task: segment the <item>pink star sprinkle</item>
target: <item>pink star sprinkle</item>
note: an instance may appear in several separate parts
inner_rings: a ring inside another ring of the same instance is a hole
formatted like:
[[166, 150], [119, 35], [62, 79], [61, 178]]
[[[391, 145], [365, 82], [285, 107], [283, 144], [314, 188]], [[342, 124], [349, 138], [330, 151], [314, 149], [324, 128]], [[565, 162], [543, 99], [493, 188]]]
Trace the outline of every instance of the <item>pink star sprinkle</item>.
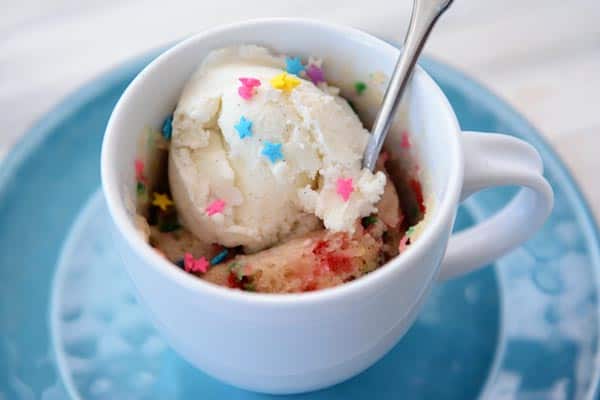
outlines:
[[241, 85], [238, 89], [238, 93], [243, 99], [247, 100], [251, 99], [255, 92], [255, 88], [261, 85], [261, 81], [255, 78], [241, 77], [243, 78], [239, 78]]
[[261, 84], [260, 80], [255, 78], [241, 77], [243, 78], [239, 78], [239, 79], [243, 86], [254, 88], [260, 86]]
[[312, 82], [316, 85], [321, 82], [325, 82], [324, 75], [322, 69], [316, 66], [317, 65], [311, 65], [307, 67], [305, 71], [307, 76], [309, 77]]
[[337, 186], [336, 193], [340, 195], [344, 201], [345, 202], [347, 202], [352, 192], [354, 191], [353, 182], [352, 178], [345, 179], [341, 178], [340, 177], [337, 181]]
[[254, 89], [246, 86], [240, 86], [238, 89], [238, 93], [240, 96], [241, 97], [246, 100], [250, 100], [254, 94]]
[[401, 141], [401, 147], [405, 149], [407, 149], [411, 147], [411, 145], [409, 137], [408, 132], [404, 131], [402, 134]]
[[134, 164], [135, 168], [136, 180], [141, 182], [145, 182], [144, 171], [144, 162], [139, 159], [136, 159]]
[[206, 207], [205, 211], [208, 216], [212, 216], [216, 214], [220, 213], [224, 210], [226, 203], [225, 201], [221, 199], [217, 199], [210, 204]]
[[184, 268], [186, 272], [199, 272], [206, 273], [210, 264], [206, 258], [202, 257], [198, 259], [194, 259], [191, 253], [184, 253]]

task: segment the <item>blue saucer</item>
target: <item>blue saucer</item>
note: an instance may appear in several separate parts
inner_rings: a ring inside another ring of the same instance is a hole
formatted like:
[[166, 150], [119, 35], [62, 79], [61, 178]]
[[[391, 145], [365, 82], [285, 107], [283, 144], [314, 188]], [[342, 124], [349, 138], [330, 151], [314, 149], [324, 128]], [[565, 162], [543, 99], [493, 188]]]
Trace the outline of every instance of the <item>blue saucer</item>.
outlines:
[[[104, 127], [112, 107], [130, 80], [154, 55], [127, 64], [85, 86], [39, 122], [7, 158], [0, 172], [0, 276], [3, 286], [0, 295], [0, 399], [62, 399], [70, 397], [89, 399], [174, 399], [178, 398], [237, 399], [269, 397], [226, 386], [189, 366], [170, 350], [154, 330], [144, 310], [137, 303], [132, 287], [110, 243], [112, 228], [99, 187], [99, 153]], [[551, 149], [519, 115], [475, 82], [434, 61], [422, 63], [442, 87], [456, 110], [463, 128], [509, 133], [533, 143], [542, 153], [556, 197], [556, 206], [548, 223], [535, 238], [491, 267], [436, 287], [421, 316], [400, 343], [384, 358], [361, 375], [330, 389], [292, 397], [311, 399], [352, 398], [467, 399], [479, 397], [493, 399], [587, 399], [596, 396], [599, 370], [599, 340], [598, 271], [600, 264], [597, 228], [574, 182]], [[505, 203], [515, 191], [509, 188], [489, 190], [472, 198], [462, 207], [456, 222], [459, 230], [485, 217]]]

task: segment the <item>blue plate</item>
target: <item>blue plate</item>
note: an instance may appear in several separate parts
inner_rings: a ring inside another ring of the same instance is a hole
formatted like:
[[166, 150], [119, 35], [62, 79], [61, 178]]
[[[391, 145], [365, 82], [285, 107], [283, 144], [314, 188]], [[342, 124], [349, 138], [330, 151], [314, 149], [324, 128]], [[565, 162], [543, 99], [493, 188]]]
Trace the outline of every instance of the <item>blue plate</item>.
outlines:
[[[152, 54], [121, 67], [83, 87], [40, 121], [6, 159], [0, 172], [0, 282], [0, 399], [124, 399], [229, 398], [238, 399], [270, 397], [225, 386], [191, 367], [170, 350], [154, 330], [145, 312], [137, 303], [132, 287], [110, 244], [112, 228], [99, 187], [99, 152], [104, 128], [112, 107], [132, 77], [156, 55]], [[415, 325], [388, 355], [361, 375], [327, 390], [295, 396], [304, 399], [402, 398], [447, 399], [489, 398], [494, 399], [588, 399], [596, 396], [599, 370], [598, 231], [582, 196], [555, 154], [528, 123], [492, 94], [468, 78], [439, 63], [427, 61], [422, 64], [440, 84], [454, 106], [463, 128], [510, 133], [531, 142], [542, 154], [556, 197], [556, 206], [549, 221], [535, 238], [491, 267], [436, 287]], [[456, 229], [461, 229], [490, 214], [513, 196], [513, 188], [489, 190], [470, 199], [460, 210]]]

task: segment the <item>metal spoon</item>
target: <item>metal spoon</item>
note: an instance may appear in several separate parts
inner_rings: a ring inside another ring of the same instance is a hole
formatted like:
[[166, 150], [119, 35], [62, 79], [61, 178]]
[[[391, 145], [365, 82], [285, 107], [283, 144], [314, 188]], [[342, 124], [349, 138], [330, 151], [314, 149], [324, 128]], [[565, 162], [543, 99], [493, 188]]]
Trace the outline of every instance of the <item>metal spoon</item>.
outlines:
[[373, 171], [380, 152], [405, 89], [417, 60], [431, 31], [437, 20], [451, 4], [453, 0], [414, 0], [410, 23], [402, 52], [398, 60], [372, 129], [372, 134], [366, 147], [363, 157], [363, 167]]

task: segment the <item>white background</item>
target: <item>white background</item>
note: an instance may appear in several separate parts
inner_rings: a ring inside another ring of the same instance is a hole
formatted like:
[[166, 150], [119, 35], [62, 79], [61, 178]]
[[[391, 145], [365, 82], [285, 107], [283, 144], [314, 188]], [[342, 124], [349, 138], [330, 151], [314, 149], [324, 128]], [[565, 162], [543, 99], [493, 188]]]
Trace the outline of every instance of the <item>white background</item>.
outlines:
[[[216, 0], [174, 0], [162, 2], [128, 0], [0, 0], [0, 157], [5, 154], [30, 125], [66, 95], [97, 75], [126, 60], [211, 26], [253, 17], [284, 16], [308, 17], [352, 25], [389, 39], [402, 40], [412, 0], [301, 0]], [[427, 54], [463, 70], [488, 86], [524, 113], [554, 145], [581, 184], [596, 214], [600, 216], [600, 38], [600, 0], [455, 0], [451, 10], [440, 21], [426, 49]]]

